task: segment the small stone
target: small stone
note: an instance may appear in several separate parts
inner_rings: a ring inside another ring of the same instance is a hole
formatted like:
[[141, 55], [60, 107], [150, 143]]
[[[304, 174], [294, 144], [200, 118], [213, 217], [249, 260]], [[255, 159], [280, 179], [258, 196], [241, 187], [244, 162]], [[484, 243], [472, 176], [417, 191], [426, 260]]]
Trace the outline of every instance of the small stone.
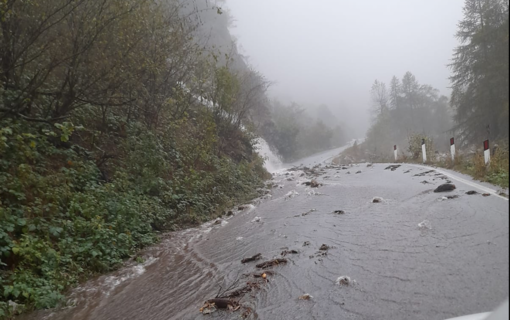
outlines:
[[320, 248], [319, 249], [319, 250], [324, 251], [329, 249], [330, 247], [328, 245], [324, 244], [322, 244]]
[[300, 300], [309, 300], [313, 298], [314, 297], [307, 293], [303, 295], [298, 298]]
[[384, 200], [380, 197], [375, 197], [372, 199], [372, 203], [380, 203]]

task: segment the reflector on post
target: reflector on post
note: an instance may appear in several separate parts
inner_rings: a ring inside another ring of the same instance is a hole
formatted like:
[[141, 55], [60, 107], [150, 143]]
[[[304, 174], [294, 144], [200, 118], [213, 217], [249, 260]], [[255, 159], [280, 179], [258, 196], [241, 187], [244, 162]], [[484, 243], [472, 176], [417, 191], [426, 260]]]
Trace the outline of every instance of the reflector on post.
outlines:
[[455, 155], [455, 148], [454, 139], [453, 136], [450, 140], [450, 145], [451, 155], [452, 161], [454, 161]]
[[486, 166], [490, 161], [490, 155], [489, 140], [485, 140], [483, 143], [484, 147], [484, 158]]
[[397, 160], [397, 147], [398, 146], [394, 145], [394, 156], [396, 162]]
[[423, 159], [423, 163], [426, 163], [427, 162], [426, 149], [425, 139], [422, 139], [422, 151]]

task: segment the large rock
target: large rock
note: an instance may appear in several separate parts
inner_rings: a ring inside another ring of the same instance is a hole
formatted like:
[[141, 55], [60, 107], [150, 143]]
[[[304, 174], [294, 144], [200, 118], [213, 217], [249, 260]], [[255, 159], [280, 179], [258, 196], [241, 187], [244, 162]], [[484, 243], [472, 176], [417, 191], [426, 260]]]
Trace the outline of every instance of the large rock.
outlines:
[[456, 187], [456, 186], [452, 184], [447, 183], [439, 186], [433, 191], [436, 192], [445, 192], [452, 191], [457, 188]]

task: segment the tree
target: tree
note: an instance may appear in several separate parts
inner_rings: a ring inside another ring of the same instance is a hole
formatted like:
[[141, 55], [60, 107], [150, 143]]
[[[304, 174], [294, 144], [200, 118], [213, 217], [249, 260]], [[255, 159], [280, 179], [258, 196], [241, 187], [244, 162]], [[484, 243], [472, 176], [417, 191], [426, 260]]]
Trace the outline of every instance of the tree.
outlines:
[[372, 117], [374, 121], [388, 111], [389, 107], [388, 103], [389, 103], [388, 93], [384, 82], [380, 82], [377, 80], [375, 80], [371, 88], [372, 112]]
[[390, 105], [391, 109], [398, 109], [400, 105], [400, 89], [401, 91], [400, 83], [399, 79], [395, 76], [393, 76], [390, 82], [390, 88], [389, 97]]
[[418, 97], [419, 85], [415, 77], [412, 73], [408, 71], [404, 75], [402, 79], [401, 91], [402, 99], [403, 106], [410, 109], [415, 109], [418, 105]]
[[501, 138], [508, 139], [508, 135], [509, 67], [508, 63], [509, 57], [508, 45], [509, 35], [509, 5], [507, 0], [466, 0], [464, 7], [464, 19], [460, 21], [456, 35], [461, 44], [456, 48], [453, 56], [451, 81], [453, 89], [452, 93], [451, 104], [455, 111], [456, 130], [461, 134], [463, 143], [477, 143], [487, 137], [487, 127], [489, 127], [491, 138], [497, 139]]
[[[444, 96], [440, 96], [439, 91], [431, 86], [419, 83], [414, 75], [410, 72], [406, 72], [401, 81], [395, 77], [392, 78], [390, 83], [389, 102], [390, 108], [386, 109], [387, 111], [377, 117], [367, 133], [366, 145], [369, 151], [374, 154], [385, 154], [387, 147], [396, 144], [402, 145], [408, 143], [406, 137], [413, 135], [422, 135], [427, 136], [436, 141], [447, 141], [448, 132], [451, 128], [451, 117], [448, 111], [448, 99]], [[380, 82], [376, 81], [372, 87], [372, 95], [377, 94], [377, 89], [381, 88]], [[440, 143], [437, 145], [444, 149], [446, 146]]]

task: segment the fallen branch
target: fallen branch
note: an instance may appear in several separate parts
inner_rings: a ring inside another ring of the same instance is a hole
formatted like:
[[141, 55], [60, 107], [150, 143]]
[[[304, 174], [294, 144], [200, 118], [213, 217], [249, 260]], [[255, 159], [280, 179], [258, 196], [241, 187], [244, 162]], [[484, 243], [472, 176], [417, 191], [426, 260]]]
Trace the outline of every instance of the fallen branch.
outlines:
[[241, 263], [245, 264], [244, 263], [255, 261], [261, 259], [262, 256], [261, 253], [257, 253], [257, 254], [251, 257], [245, 258], [244, 257], [241, 261]]
[[271, 267], [276, 265], [283, 264], [288, 262], [287, 259], [274, 259], [272, 260], [266, 261], [262, 263], [256, 265], [257, 268], [264, 268]]

